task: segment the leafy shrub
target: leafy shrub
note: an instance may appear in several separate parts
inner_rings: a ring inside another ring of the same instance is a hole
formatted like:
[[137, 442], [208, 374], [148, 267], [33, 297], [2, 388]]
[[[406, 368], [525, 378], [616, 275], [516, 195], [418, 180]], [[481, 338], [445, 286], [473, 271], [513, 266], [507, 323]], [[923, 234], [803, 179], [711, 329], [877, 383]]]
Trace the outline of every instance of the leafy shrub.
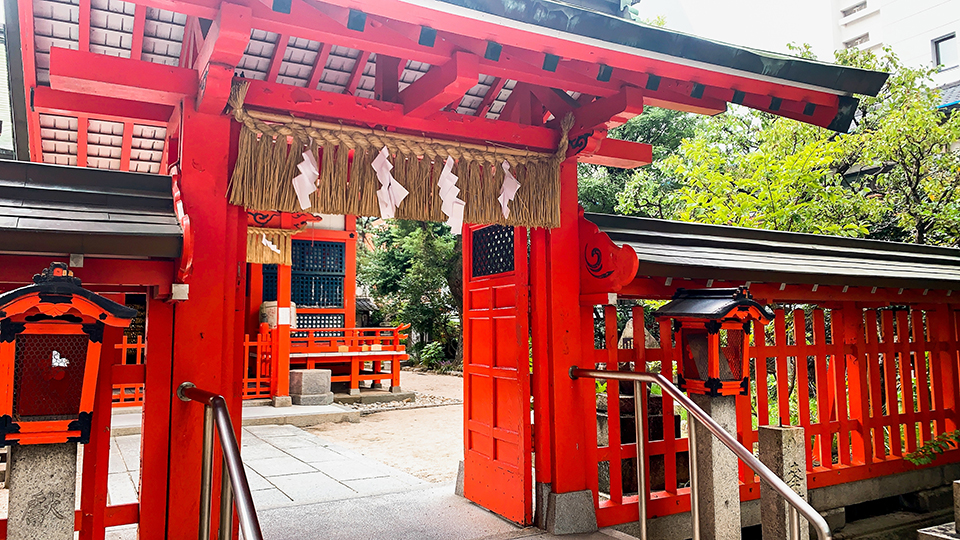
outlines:
[[419, 355], [420, 361], [421, 364], [429, 369], [438, 369], [445, 360], [444, 347], [442, 343], [435, 341], [424, 346]]

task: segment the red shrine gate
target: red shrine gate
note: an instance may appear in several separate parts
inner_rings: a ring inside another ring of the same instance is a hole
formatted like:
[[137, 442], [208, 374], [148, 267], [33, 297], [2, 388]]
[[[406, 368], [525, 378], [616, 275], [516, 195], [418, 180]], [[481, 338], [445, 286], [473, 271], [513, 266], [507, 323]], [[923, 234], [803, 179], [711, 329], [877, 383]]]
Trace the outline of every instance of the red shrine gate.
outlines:
[[[82, 278], [105, 292], [148, 294], [144, 363], [115, 369], [117, 383], [145, 385], [140, 503], [132, 507], [108, 507], [103, 486], [109, 417], [101, 412], [84, 468], [90, 483], [81, 502], [80, 537], [103, 538], [106, 526], [138, 523], [141, 538], [193, 538], [199, 526], [201, 409], [177, 400], [173, 391], [185, 380], [224, 396], [238, 429], [246, 360], [243, 345], [251, 236], [245, 208], [227, 201], [237, 193], [266, 199], [246, 205], [289, 215], [302, 209], [290, 183], [303, 151], [319, 159], [324, 194], [311, 194], [311, 213], [336, 202], [339, 214], [380, 215], [370, 163], [384, 145], [413, 203], [395, 207], [398, 217], [444, 221], [435, 187], [445, 157], [455, 158], [468, 223], [518, 226], [514, 239], [513, 270], [466, 276], [467, 334], [467, 496], [521, 523], [531, 521], [530, 437], [534, 439], [536, 480], [555, 496], [592, 490], [604, 524], [629, 519], [629, 512], [605, 515], [595, 481], [595, 391], [592, 383], [570, 380], [569, 369], [597, 355], [588, 336], [594, 305], [609, 302], [610, 287], [597, 285], [582, 276], [607, 274], [619, 286], [637, 276], [637, 260], [584, 264], [577, 208], [577, 162], [633, 168], [651, 162], [650, 146], [606, 139], [607, 131], [652, 106], [716, 115], [733, 103], [841, 131], [847, 129], [855, 109], [855, 93], [875, 95], [886, 78], [881, 74], [770, 55], [632, 23], [611, 13], [543, 0], [512, 2], [309, 0], [133, 0], [32, 0], [6, 10], [10, 53], [24, 52], [10, 64], [25, 90], [16, 100], [18, 157], [53, 164], [172, 174], [174, 178], [152, 177], [165, 185], [165, 209], [180, 224], [181, 249], [140, 254], [132, 277], [103, 244], [76, 242], [47, 250], [61, 260], [77, 250], [98, 263], [85, 267]], [[521, 183], [506, 219], [497, 200], [507, 162]], [[25, 271], [6, 266], [4, 285], [27, 281], [42, 264]], [[96, 193], [109, 197], [128, 195], [122, 182], [110, 182]], [[273, 164], [260, 177], [249, 166], [252, 148], [264, 153], [252, 162]], [[36, 249], [27, 243], [3, 245], [3, 257]], [[629, 445], [601, 456], [628, 455]], [[529, 394], [535, 398], [531, 434]], [[479, 258], [469, 251], [470, 272]], [[505, 477], [516, 482], [491, 487]]]

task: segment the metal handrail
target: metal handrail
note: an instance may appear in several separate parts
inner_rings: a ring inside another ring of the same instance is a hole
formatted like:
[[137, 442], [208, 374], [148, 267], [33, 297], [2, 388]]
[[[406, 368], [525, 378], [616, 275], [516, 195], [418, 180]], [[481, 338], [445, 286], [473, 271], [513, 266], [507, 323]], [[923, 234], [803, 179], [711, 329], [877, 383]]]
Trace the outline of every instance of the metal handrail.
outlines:
[[644, 419], [641, 410], [641, 384], [657, 384], [688, 412], [688, 438], [691, 487], [691, 509], [694, 531], [694, 540], [699, 540], [700, 534], [699, 527], [696, 461], [695, 419], [701, 422], [712, 434], [781, 496], [790, 506], [790, 540], [800, 540], [800, 513], [813, 526], [820, 540], [831, 540], [830, 528], [824, 518], [811, 506], [728, 432], [668, 379], [659, 373], [588, 370], [572, 366], [569, 373], [572, 379], [584, 378], [630, 381], [634, 382], [635, 419], [638, 454], [637, 464], [640, 540], [647, 540], [646, 521], [646, 496], [645, 461], [640, 454], [642, 448]]
[[205, 405], [201, 478], [199, 540], [209, 540], [211, 529], [211, 512], [212, 492], [214, 428], [215, 426], [223, 456], [223, 464], [221, 478], [221, 496], [219, 530], [218, 536], [219, 540], [228, 540], [232, 538], [233, 522], [233, 506], [235, 505], [243, 535], [246, 540], [262, 540], [262, 534], [241, 458], [239, 448], [227, 406], [223, 396], [199, 389], [192, 383], [184, 382], [177, 389], [177, 396], [184, 402], [194, 401]]

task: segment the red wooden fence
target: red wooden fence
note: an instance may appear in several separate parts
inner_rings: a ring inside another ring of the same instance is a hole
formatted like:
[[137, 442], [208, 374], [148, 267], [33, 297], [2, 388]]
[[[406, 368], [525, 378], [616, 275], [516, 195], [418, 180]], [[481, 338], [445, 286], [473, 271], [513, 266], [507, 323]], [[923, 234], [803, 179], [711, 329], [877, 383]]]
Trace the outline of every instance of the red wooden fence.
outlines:
[[[751, 396], [738, 397], [738, 438], [744, 445], [757, 451], [757, 424], [803, 425], [808, 438], [807, 457], [808, 487], [815, 488], [897, 473], [917, 468], [902, 458], [931, 438], [959, 426], [956, 405], [960, 400], [958, 318], [955, 306], [943, 304], [923, 306], [881, 308], [846, 302], [824, 308], [777, 310], [775, 320], [768, 326], [755, 325], [751, 341]], [[663, 490], [648, 492], [650, 517], [689, 511], [689, 490], [678, 482], [678, 455], [687, 452], [687, 438], [675, 435], [673, 399], [665, 395], [663, 399], [663, 440], [645, 440], [646, 460], [662, 461]], [[644, 349], [643, 308], [633, 309], [635, 349], [617, 349], [616, 314], [613, 306], [605, 306], [605, 348], [595, 351], [597, 369], [617, 370], [617, 362], [635, 362], [637, 367], [658, 368], [667, 377], [673, 379], [679, 352], [672, 340], [668, 321], [660, 324], [661, 348]], [[600, 527], [637, 520], [636, 494], [623, 494], [621, 467], [609, 467], [609, 493], [600, 493], [597, 475], [592, 487], [597, 494], [598, 520]], [[613, 464], [636, 457], [636, 445], [621, 443], [618, 385], [608, 383], [606, 395], [608, 411], [608, 444], [593, 449], [597, 464]], [[759, 498], [759, 483], [750, 470], [740, 464], [741, 500]], [[938, 463], [960, 461], [960, 449], [945, 454]], [[685, 416], [680, 434], [686, 434]], [[687, 462], [681, 458], [680, 474]]]
[[[123, 407], [142, 406], [144, 398], [144, 384], [117, 384], [113, 385], [113, 390], [112, 407]], [[121, 343], [115, 346], [120, 352], [120, 363], [128, 365], [132, 364], [141, 366], [144, 362], [145, 347], [146, 347], [143, 336], [137, 336], [135, 343], [130, 343], [127, 336], [124, 335]]]

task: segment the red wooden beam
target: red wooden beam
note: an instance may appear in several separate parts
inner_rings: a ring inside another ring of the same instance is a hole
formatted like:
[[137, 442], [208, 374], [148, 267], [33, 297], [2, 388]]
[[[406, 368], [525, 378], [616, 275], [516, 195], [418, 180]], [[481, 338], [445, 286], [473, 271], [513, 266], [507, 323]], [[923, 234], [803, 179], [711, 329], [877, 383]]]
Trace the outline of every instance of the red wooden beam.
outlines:
[[318, 87], [330, 53], [332, 49], [332, 45], [321, 43], [316, 56], [307, 87], [309, 90], [316, 90]]
[[90, 51], [91, 11], [91, 0], [79, 0], [79, 22], [78, 26], [79, 38], [79, 50], [86, 52]]
[[360, 78], [369, 59], [369, 53], [361, 50], [358, 55], [352, 70], [349, 76], [343, 92], [345, 94], [354, 95], [359, 84]]
[[[73, 268], [75, 275], [83, 281], [84, 286], [109, 285], [152, 286], [169, 286], [173, 281], [175, 273], [173, 261], [145, 260], [129, 260], [85, 257], [83, 267]], [[0, 284], [24, 285], [32, 283], [32, 277], [40, 269], [48, 267], [50, 262], [57, 261], [66, 262], [67, 256], [58, 257], [21, 255], [0, 255]]]
[[532, 86], [530, 90], [548, 110], [557, 118], [562, 118], [568, 113], [581, 106], [580, 104], [565, 92], [557, 89]]
[[403, 105], [405, 113], [412, 116], [424, 117], [435, 113], [458, 96], [462, 96], [468, 90], [476, 85], [479, 77], [478, 58], [474, 55], [462, 52], [456, 52], [451, 60], [441, 66], [434, 66], [424, 75], [401, 91], [399, 95], [399, 100]]
[[100, 119], [121, 122], [129, 120], [135, 120], [141, 124], [159, 126], [165, 126], [173, 111], [173, 107], [166, 105], [159, 105], [135, 101], [116, 99], [104, 96], [84, 94], [55, 90], [49, 87], [41, 86], [35, 88], [33, 94], [33, 109], [38, 112], [71, 116], [81, 115], [94, 116]]
[[[499, 114], [499, 119], [504, 121], [524, 124], [529, 126], [529, 117], [531, 105], [531, 95], [530, 86], [522, 82], [517, 82], [511, 92]], [[526, 121], [523, 120], [526, 113]]]
[[[208, 31], [194, 66], [200, 77], [200, 83], [196, 106], [198, 111], [216, 114], [221, 113], [225, 107], [231, 88], [235, 68], [240, 61], [249, 42], [252, 26], [252, 14], [250, 8], [230, 3], [224, 3]], [[284, 50], [278, 40], [281, 58]]]
[[120, 170], [123, 171], [130, 171], [130, 162], [132, 150], [132, 134], [134, 126], [132, 122], [125, 122], [123, 128]]
[[401, 61], [399, 58], [382, 55], [377, 55], [376, 61], [375, 84], [375, 99], [380, 101], [397, 102], [399, 93], [399, 79], [401, 71]]
[[50, 73], [51, 87], [57, 90], [111, 96], [115, 98], [171, 105], [176, 104], [185, 97], [197, 94], [198, 80], [196, 71], [188, 69], [85, 52], [53, 47], [50, 54]]
[[146, 10], [146, 6], [140, 5], [136, 5], [134, 15], [134, 23], [132, 33], [132, 41], [131, 54], [130, 58], [134, 60], [140, 60], [142, 56]]
[[[34, 51], [35, 47], [33, 2], [17, 2], [22, 49], [28, 52], [22, 55], [24, 74], [24, 83], [25, 103], [31, 103], [31, 91], [37, 85], [36, 74], [36, 59]], [[42, 151], [41, 136], [38, 112], [28, 109], [29, 122], [28, 129], [30, 160], [36, 162], [42, 162]]]
[[632, 169], [652, 163], [652, 145], [610, 138], [605, 138], [600, 143], [599, 147], [590, 155], [578, 155], [578, 162], [627, 169]]
[[[629, 118], [640, 114], [643, 109], [644, 97], [640, 89], [633, 87], [625, 87], [619, 94], [606, 98], [602, 98], [582, 106], [574, 111], [575, 123], [569, 133], [572, 138], [601, 125], [610, 128], [620, 125]], [[547, 125], [559, 125], [560, 119], [556, 118]]]
[[77, 115], [77, 167], [86, 167], [88, 164], [88, 122], [89, 120], [87, 116], [83, 115]]
[[441, 112], [426, 119], [405, 115], [403, 105], [290, 86], [251, 80], [245, 103], [250, 108], [290, 111], [295, 114], [337, 121], [348, 119], [356, 125], [379, 128], [402, 133], [425, 134], [445, 139], [454, 139], [477, 142], [487, 141], [508, 146], [528, 148], [532, 150], [552, 151], [556, 149], [558, 135], [556, 131], [541, 127], [523, 126], [500, 121], [448, 112]]
[[283, 59], [287, 45], [289, 41], [289, 37], [282, 35], [278, 35], [271, 60], [267, 75], [266, 80], [270, 82], [276, 82]]
[[507, 79], [497, 77], [494, 80], [479, 104], [476, 111], [475, 116], [484, 117], [492, 105], [499, 95]]

